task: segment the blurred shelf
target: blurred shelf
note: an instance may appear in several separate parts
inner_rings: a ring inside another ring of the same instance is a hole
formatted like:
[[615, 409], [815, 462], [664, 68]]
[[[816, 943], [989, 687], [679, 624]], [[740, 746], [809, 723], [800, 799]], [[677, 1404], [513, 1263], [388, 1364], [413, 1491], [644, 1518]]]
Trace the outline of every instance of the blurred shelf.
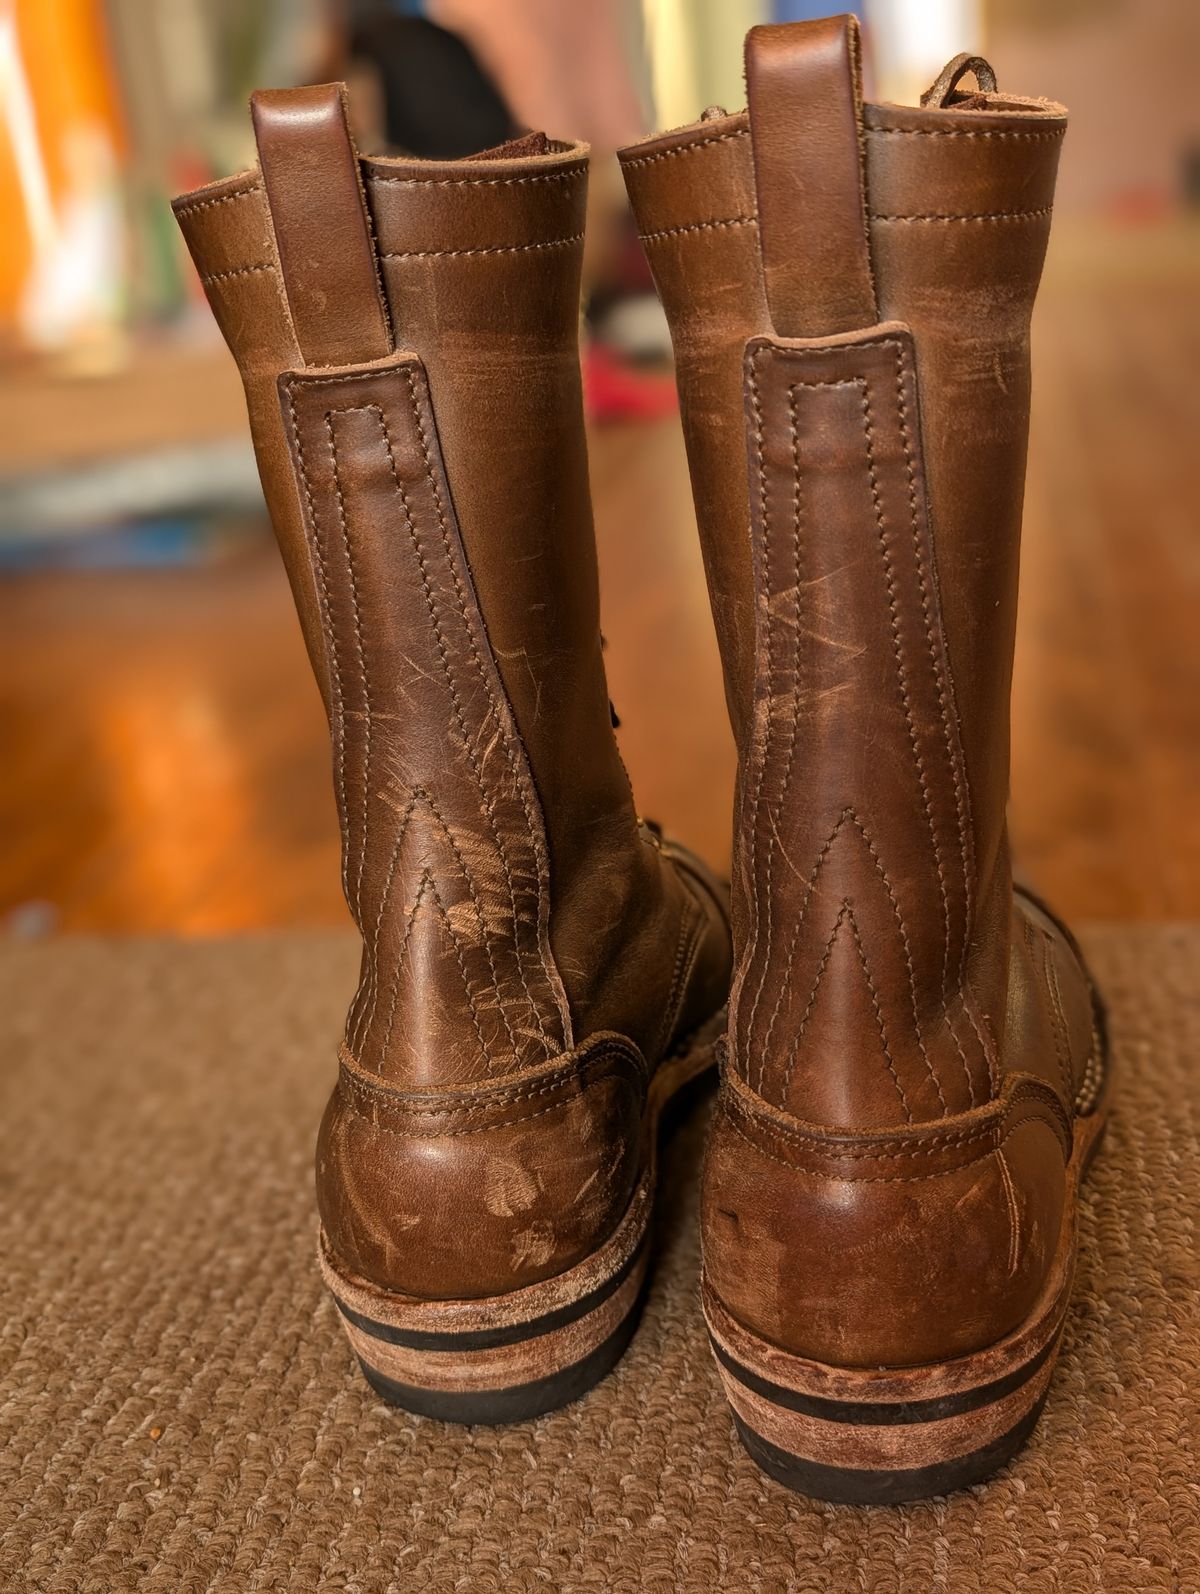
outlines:
[[198, 443], [212, 443], [245, 436], [246, 420], [240, 380], [224, 346], [215, 339], [178, 335], [137, 339], [120, 350], [121, 364], [96, 374], [80, 374], [48, 360], [20, 360], [0, 365], [0, 475], [25, 476], [57, 469], [74, 469], [121, 456]]

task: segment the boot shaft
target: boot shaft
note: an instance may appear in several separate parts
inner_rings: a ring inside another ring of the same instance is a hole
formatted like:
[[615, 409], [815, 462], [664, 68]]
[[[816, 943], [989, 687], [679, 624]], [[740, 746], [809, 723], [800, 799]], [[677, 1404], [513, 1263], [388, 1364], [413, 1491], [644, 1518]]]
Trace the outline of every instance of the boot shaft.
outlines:
[[613, 735], [601, 658], [596, 563], [589, 504], [577, 336], [587, 150], [533, 134], [468, 162], [359, 161], [349, 134], [342, 89], [330, 86], [254, 96], [259, 170], [183, 198], [175, 207], [219, 322], [242, 371], [262, 479], [329, 714], [346, 897], [363, 939], [363, 966], [315, 1156], [322, 1264], [367, 1375], [385, 1396], [427, 1414], [473, 1422], [536, 1415], [602, 1377], [629, 1338], [647, 1265], [657, 1119], [669, 1097], [708, 1064], [729, 982], [729, 936], [725, 898], [700, 865], [639, 824]]
[[766, 1100], [807, 1121], [860, 1130], [966, 1111], [995, 1094], [1007, 988], [1011, 887], [1005, 830], [1011, 674], [1029, 386], [1029, 321], [1045, 248], [1064, 113], [1055, 105], [956, 92], [948, 79], [922, 110], [861, 104], [854, 29], [832, 22], [809, 29], [756, 28], [747, 43], [748, 114], [717, 117], [623, 152], [625, 175], [673, 333], [697, 509], [740, 758], [734, 890], [737, 957], [730, 1027], [732, 1066]]
[[330, 720], [347, 900], [365, 942], [362, 983], [347, 1025], [348, 1049], [369, 1072], [415, 1089], [534, 1068], [606, 1023], [641, 1038], [641, 1009], [658, 1003], [632, 980], [604, 983], [620, 947], [669, 916], [613, 738], [603, 668], [578, 361], [578, 300], [587, 174], [587, 149], [532, 135], [472, 161], [359, 160], [350, 140], [341, 90], [329, 87], [258, 94], [252, 102], [260, 168], [179, 200], [175, 209], [220, 326], [241, 369], [263, 485]]

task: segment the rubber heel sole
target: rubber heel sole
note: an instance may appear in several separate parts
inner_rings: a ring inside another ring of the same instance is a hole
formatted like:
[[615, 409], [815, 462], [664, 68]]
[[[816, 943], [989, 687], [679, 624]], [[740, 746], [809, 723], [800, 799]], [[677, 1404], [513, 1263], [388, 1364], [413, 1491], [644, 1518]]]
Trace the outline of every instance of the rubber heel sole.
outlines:
[[1010, 1460], [1032, 1432], [1044, 1402], [1058, 1352], [1066, 1305], [1066, 1293], [1045, 1313], [999, 1344], [976, 1354], [940, 1364], [889, 1370], [837, 1368], [795, 1357], [753, 1335], [733, 1319], [706, 1284], [703, 1299], [713, 1347], [740, 1438], [753, 1459], [773, 1478], [799, 1493], [844, 1504], [893, 1504], [940, 1494], [978, 1482]]

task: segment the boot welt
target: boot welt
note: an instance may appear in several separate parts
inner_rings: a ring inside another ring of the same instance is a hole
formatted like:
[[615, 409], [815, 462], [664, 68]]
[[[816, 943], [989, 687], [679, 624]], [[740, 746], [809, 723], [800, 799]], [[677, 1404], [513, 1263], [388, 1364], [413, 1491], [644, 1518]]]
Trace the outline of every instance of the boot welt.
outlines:
[[575, 1401], [600, 1381], [619, 1360], [637, 1325], [649, 1277], [660, 1124], [670, 1106], [673, 1117], [685, 1094], [714, 1065], [713, 1048], [725, 1022], [721, 1011], [657, 1068], [647, 1092], [641, 1176], [620, 1224], [594, 1252], [561, 1275], [504, 1295], [474, 1300], [428, 1300], [384, 1291], [342, 1270], [321, 1233], [318, 1258], [351, 1345], [371, 1386], [388, 1402], [421, 1415], [462, 1424], [500, 1424], [527, 1420]]

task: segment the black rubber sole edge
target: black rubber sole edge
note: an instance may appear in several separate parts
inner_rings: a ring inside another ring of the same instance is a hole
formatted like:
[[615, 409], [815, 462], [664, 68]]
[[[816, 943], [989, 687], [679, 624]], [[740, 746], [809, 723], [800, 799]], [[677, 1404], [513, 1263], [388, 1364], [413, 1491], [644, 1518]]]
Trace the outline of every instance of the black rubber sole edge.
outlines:
[[571, 1403], [585, 1395], [613, 1369], [627, 1347], [640, 1317], [646, 1291], [642, 1289], [627, 1315], [605, 1340], [580, 1361], [555, 1373], [524, 1384], [490, 1391], [447, 1392], [416, 1387], [391, 1379], [359, 1358], [362, 1371], [369, 1384], [386, 1402], [422, 1416], [461, 1425], [498, 1426], [530, 1420]]
[[840, 1467], [803, 1459], [776, 1447], [749, 1427], [735, 1411], [733, 1415], [739, 1437], [752, 1460], [772, 1478], [797, 1493], [835, 1503], [855, 1505], [893, 1505], [940, 1495], [981, 1482], [1010, 1460], [1028, 1439], [1039, 1419], [1046, 1397], [1046, 1391], [1012, 1429], [974, 1452], [924, 1467], [892, 1470]]

